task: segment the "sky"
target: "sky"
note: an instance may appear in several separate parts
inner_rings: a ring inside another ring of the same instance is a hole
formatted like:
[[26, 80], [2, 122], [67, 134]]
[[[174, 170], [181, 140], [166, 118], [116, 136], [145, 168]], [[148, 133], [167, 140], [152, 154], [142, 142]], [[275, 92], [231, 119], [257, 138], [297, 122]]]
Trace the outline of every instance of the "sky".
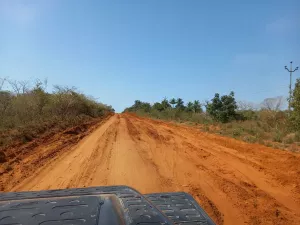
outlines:
[[[191, 0], [186, 1], [164, 0], [110, 0], [105, 1], [91, 0], [87, 1], [77, 0], [0, 0], [0, 77], [7, 77], [14, 80], [48, 79], [48, 88], [50, 92], [52, 85], [74, 86], [87, 95], [93, 96], [102, 102], [113, 106], [118, 113], [132, 104], [137, 99], [153, 103], [164, 98], [180, 97], [187, 101], [198, 99], [203, 102], [212, 98], [215, 93], [226, 94], [233, 90], [237, 100], [259, 103], [265, 98], [280, 96], [288, 97], [289, 74], [284, 68], [292, 59], [294, 66], [300, 66], [300, 0], [254, 0], [250, 1], [230, 0], [223, 1]], [[293, 82], [300, 77], [300, 70], [293, 74]]]

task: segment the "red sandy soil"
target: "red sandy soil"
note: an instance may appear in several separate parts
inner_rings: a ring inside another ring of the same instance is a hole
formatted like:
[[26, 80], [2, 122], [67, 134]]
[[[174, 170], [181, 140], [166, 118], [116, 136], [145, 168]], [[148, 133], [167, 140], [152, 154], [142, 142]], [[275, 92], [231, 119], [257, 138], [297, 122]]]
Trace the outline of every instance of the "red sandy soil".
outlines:
[[229, 138], [201, 132], [195, 128], [140, 117], [130, 114], [115, 114], [101, 122], [71, 129], [65, 132], [26, 145], [18, 149], [11, 149], [5, 153], [10, 156], [10, 160], [0, 174], [0, 184], [3, 191], [21, 191], [111, 185], [128, 185], [144, 193], [182, 191], [190, 193], [214, 220], [218, 224], [300, 224], [300, 155], [286, 151], [266, 147], [261, 145], [246, 143]]

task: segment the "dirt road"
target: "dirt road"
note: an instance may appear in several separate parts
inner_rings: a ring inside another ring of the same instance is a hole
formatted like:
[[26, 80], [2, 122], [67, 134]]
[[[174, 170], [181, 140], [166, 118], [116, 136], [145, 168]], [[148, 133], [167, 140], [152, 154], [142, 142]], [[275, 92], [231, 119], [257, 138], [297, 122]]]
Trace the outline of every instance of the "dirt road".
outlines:
[[10, 191], [51, 189], [107, 185], [129, 185], [143, 193], [177, 191], [185, 191], [191, 193], [214, 220], [218, 224], [300, 224], [300, 156], [296, 154], [269, 148], [259, 145], [245, 143], [231, 139], [201, 132], [194, 128], [142, 118], [127, 114], [116, 114], [110, 118], [69, 150], [61, 153], [42, 165], [29, 176], [10, 189]]

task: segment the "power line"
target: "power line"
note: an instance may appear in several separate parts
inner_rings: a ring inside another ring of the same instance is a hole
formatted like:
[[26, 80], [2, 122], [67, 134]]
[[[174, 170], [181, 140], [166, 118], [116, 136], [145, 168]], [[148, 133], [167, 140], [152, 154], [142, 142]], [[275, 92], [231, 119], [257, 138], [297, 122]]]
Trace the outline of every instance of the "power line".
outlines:
[[291, 104], [292, 90], [292, 73], [296, 71], [297, 69], [298, 71], [298, 67], [296, 67], [293, 71], [292, 64], [293, 63], [291, 60], [290, 65], [290, 69], [286, 68], [288, 67], [286, 65], [285, 68], [290, 74], [290, 79], [289, 94], [289, 111], [291, 110], [291, 106], [290, 102]]

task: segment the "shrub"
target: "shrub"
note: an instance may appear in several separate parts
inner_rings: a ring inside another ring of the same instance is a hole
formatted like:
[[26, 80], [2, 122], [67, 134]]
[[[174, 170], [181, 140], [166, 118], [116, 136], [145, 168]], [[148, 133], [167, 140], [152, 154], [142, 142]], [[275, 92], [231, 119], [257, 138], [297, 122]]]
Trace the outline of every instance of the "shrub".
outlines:
[[300, 79], [297, 79], [293, 93], [291, 100], [291, 106], [293, 110], [292, 111], [290, 117], [290, 121], [292, 128], [296, 131], [300, 131]]
[[251, 143], [253, 143], [257, 142], [257, 138], [254, 136], [248, 135], [243, 137], [243, 141]]
[[237, 116], [236, 110], [237, 108], [237, 104], [234, 97], [234, 92], [232, 92], [228, 95], [221, 96], [217, 93], [216, 93], [214, 98], [209, 102], [207, 103], [206, 108], [208, 114], [212, 116], [214, 119], [223, 123], [226, 123], [236, 118]]
[[141, 100], [136, 100], [133, 105], [125, 109], [124, 112], [134, 112], [142, 116], [147, 116], [158, 119], [168, 120], [172, 120], [180, 122], [187, 121], [197, 123], [209, 123], [211, 120], [211, 118], [208, 118], [202, 111], [201, 105], [197, 99], [193, 102], [188, 102], [185, 107], [184, 102], [181, 98], [176, 99], [174, 98], [169, 101], [165, 98], [160, 102], [157, 102], [152, 105], [150, 103], [139, 101]]
[[[110, 107], [98, 102], [92, 98], [80, 93], [74, 88], [55, 86], [53, 92], [51, 93], [46, 92], [45, 85], [38, 81], [33, 88], [26, 87], [14, 89], [19, 91], [4, 90], [0, 91], [0, 111], [1, 115], [0, 126], [0, 138], [1, 140], [0, 147], [9, 144], [13, 139], [17, 139], [23, 142], [27, 142], [37, 137], [38, 135], [47, 131], [47, 126], [58, 127], [67, 127], [85, 121], [85, 120], [101, 116], [114, 110]], [[15, 81], [10, 83], [15, 87], [20, 84], [29, 83], [27, 82], [19, 82]]]
[[282, 132], [281, 132], [277, 130], [277, 132], [276, 130], [274, 134], [273, 135], [273, 141], [278, 142], [282, 142], [283, 138], [283, 136]]
[[[253, 110], [253, 108], [241, 107], [237, 110], [234, 94], [233, 92], [228, 95], [221, 96], [215, 93], [215, 96], [211, 101], [206, 104], [206, 112], [203, 112], [198, 101], [190, 101], [184, 106], [182, 98], [172, 99], [168, 103], [165, 98], [162, 102], [158, 102], [152, 105], [137, 100], [134, 105], [126, 109], [125, 111], [133, 111], [140, 115], [159, 119], [202, 124], [201, 130], [208, 131], [253, 143], [260, 143], [266, 145], [273, 146], [274, 142], [284, 143], [282, 144], [276, 144], [281, 146], [293, 144], [295, 142], [300, 142], [300, 131], [296, 133], [287, 125], [293, 124], [292, 128], [295, 129], [295, 119], [298, 115], [297, 113], [293, 113], [293, 121], [287, 111], [280, 111], [280, 105], [282, 98], [269, 99], [265, 100], [264, 104], [269, 107], [265, 107], [259, 110]], [[294, 112], [298, 106], [294, 103]], [[295, 134], [292, 139], [291, 134]]]
[[234, 129], [232, 132], [233, 137], [236, 137], [241, 136], [242, 133], [240, 129]]
[[295, 134], [295, 138], [294, 136], [296, 142], [300, 142], [300, 132], [296, 132]]
[[286, 139], [285, 137], [284, 143], [286, 144], [290, 144], [294, 143], [294, 138], [292, 137], [287, 137]]

